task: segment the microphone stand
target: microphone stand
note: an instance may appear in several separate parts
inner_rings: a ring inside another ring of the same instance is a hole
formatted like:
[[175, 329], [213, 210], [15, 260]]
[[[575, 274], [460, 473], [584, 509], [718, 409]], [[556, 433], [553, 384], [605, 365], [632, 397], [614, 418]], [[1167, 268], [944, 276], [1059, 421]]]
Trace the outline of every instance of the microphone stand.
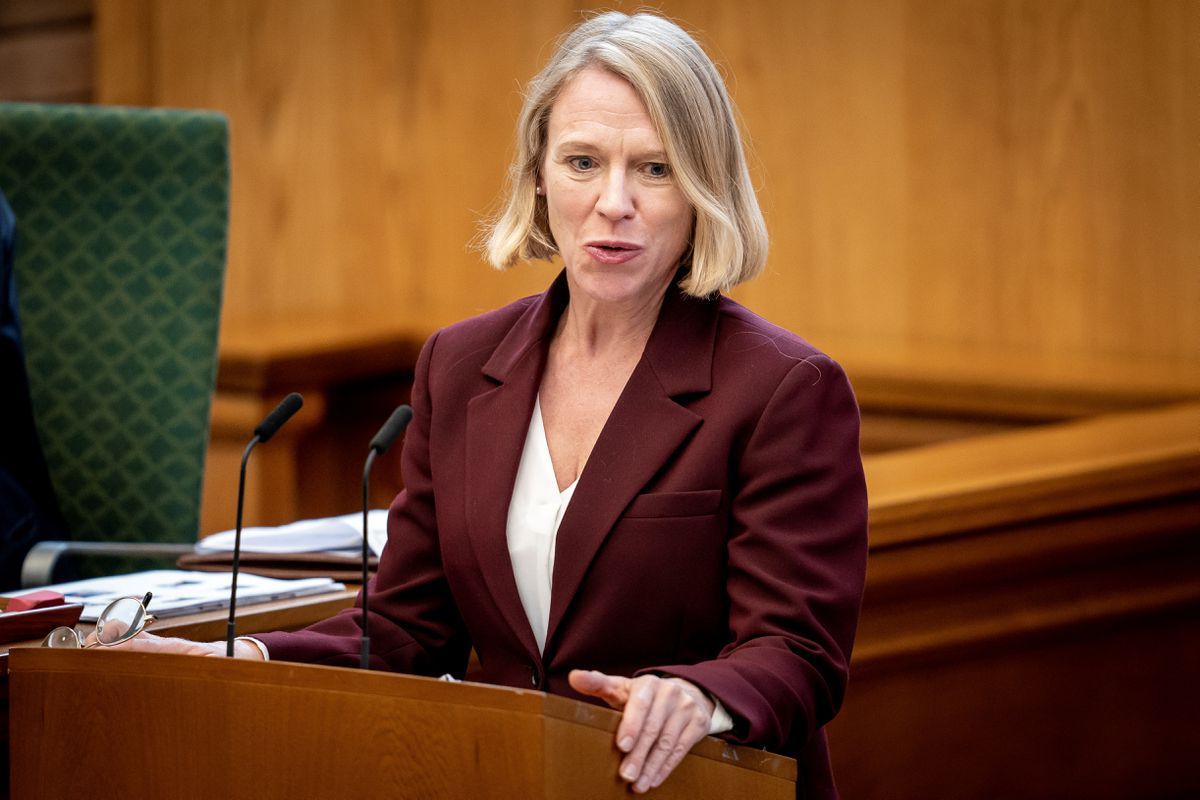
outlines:
[[369, 553], [368, 525], [369, 493], [369, 476], [376, 457], [386, 451], [402, 433], [413, 417], [413, 411], [409, 405], [401, 405], [396, 408], [370, 443], [369, 452], [364, 465], [362, 485], [363, 521], [362, 566], [362, 610], [361, 623], [362, 633], [360, 659], [360, 669], [369, 670], [370, 643], [369, 628], [369, 571], [368, 567]]
[[363, 509], [362, 526], [363, 530], [362, 553], [362, 629], [360, 660], [360, 669], [369, 670], [370, 639], [368, 626], [369, 614], [368, 600], [369, 560], [368, 524], [369, 494], [369, 475], [376, 457], [381, 452], [372, 446], [365, 461], [362, 485], [362, 499]]
[[267, 442], [303, 405], [303, 397], [294, 391], [285, 397], [254, 430], [254, 435], [244, 451], [240, 466], [234, 547], [232, 560], [230, 601], [226, 640], [226, 657], [233, 657], [236, 634], [235, 619], [243, 516], [246, 467], [250, 454], [256, 445]]
[[255, 435], [245, 449], [241, 461], [237, 501], [235, 539], [232, 562], [232, 582], [227, 630], [226, 653], [227, 657], [233, 657], [236, 634], [235, 618], [237, 595], [237, 582], [240, 560], [241, 537], [243, 522], [244, 494], [246, 467], [250, 454], [256, 445], [260, 443], [261, 439], [259, 435]]

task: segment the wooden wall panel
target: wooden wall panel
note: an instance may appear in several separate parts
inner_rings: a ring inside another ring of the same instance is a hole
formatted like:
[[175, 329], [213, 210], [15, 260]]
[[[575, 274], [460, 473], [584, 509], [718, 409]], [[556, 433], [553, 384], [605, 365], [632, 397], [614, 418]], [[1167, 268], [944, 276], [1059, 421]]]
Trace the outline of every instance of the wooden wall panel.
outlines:
[[[127, 81], [117, 99], [218, 107], [230, 113], [233, 133], [233, 206], [227, 312], [232, 317], [362, 307], [365, 313], [418, 315], [432, 323], [448, 321], [544, 285], [550, 269], [515, 280], [487, 271], [468, 247], [482, 213], [494, 202], [502, 183], [511, 127], [520, 101], [516, 76], [534, 72], [539, 47], [567, 23], [566, 14], [520, 28], [522, 3], [471, 5], [437, 3], [218, 0], [210, 3], [166, 2], [153, 4], [148, 15], [154, 52], [141, 90]], [[99, 10], [105, 26], [121, 31], [122, 4]]]
[[[1074, 3], [1063, 0], [819, 0], [731, 4], [718, 0], [669, 0], [661, 6], [697, 32], [726, 70], [742, 113], [773, 242], [768, 274], [736, 294], [762, 313], [824, 345], [914, 351], [953, 344], [980, 358], [1013, 354], [1031, 361], [1093, 357], [1200, 364], [1200, 120], [1200, 4], [1184, 0]], [[361, 307], [364, 314], [402, 315], [428, 327], [460, 318], [543, 287], [553, 267], [522, 267], [505, 276], [490, 272], [467, 246], [500, 193], [521, 86], [549, 53], [549, 42], [590, 4], [558, 1], [284, 0], [98, 0], [99, 95], [102, 100], [222, 108], [232, 116], [234, 199], [227, 314], [233, 318]]]
[[0, 4], [0, 101], [89, 102], [92, 96], [93, 78], [92, 0], [3, 0]]
[[[882, 2], [845, 4], [805, 3], [777, 9], [781, 31], [805, 60], [769, 58], [760, 97], [743, 77], [736, 86], [763, 169], [763, 190], [775, 243], [772, 274], [741, 293], [770, 316], [838, 343], [843, 338], [919, 346], [956, 342], [985, 351], [1122, 356], [1135, 354], [1194, 359], [1200, 349], [1196, 308], [1200, 295], [1200, 162], [1193, 155], [1200, 128], [1196, 95], [1184, 87], [1200, 78], [1194, 43], [1200, 35], [1200, 6], [1178, 3], [1120, 3]], [[735, 74], [744, 70], [738, 58], [730, 58]]]

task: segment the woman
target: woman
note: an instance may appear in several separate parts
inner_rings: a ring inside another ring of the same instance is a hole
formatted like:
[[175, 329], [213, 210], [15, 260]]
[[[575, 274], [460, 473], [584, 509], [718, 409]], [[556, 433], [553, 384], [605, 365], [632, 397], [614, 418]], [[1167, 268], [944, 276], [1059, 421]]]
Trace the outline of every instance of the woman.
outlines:
[[[531, 84], [519, 124], [519, 144], [506, 207], [490, 231], [486, 255], [499, 268], [523, 258], [562, 258], [564, 270], [547, 292], [435, 333], [420, 354], [413, 387], [414, 418], [403, 452], [405, 490], [391, 506], [388, 543], [371, 593], [373, 662], [382, 668], [428, 675], [464, 675], [471, 646], [480, 660], [472, 679], [602, 700], [624, 711], [617, 733], [621, 776], [640, 792], [660, 784], [696, 741], [709, 733], [798, 755], [802, 796], [834, 795], [822, 729], [841, 703], [864, 576], [866, 513], [855, 400], [840, 368], [812, 347], [718, 294], [761, 271], [768, 245], [728, 98], [714, 67], [695, 42], [676, 25], [655, 16], [608, 13], [578, 25]], [[238, 642], [241, 656], [351, 665], [359, 659], [358, 611], [350, 610], [300, 632], [267, 634]]]

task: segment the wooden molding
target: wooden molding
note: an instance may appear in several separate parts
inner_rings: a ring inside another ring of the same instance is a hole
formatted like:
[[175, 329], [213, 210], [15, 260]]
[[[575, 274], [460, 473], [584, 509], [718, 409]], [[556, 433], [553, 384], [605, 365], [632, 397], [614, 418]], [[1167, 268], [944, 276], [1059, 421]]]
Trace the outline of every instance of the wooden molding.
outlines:
[[864, 462], [871, 501], [872, 549], [879, 550], [919, 538], [1008, 524], [1022, 520], [1153, 498], [1200, 488], [1200, 403], [1188, 403], [1155, 410], [1127, 413], [940, 444], [867, 457]]

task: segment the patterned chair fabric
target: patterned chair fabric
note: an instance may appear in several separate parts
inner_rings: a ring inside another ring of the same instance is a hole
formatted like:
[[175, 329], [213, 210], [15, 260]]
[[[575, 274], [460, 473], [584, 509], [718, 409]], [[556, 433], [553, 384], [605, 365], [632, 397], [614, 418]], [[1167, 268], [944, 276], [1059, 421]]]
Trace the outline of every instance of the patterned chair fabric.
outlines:
[[60, 506], [73, 540], [194, 542], [198, 536], [201, 487], [217, 361], [216, 350], [225, 263], [229, 188], [228, 129], [224, 116], [208, 112], [0, 103], [0, 181], [17, 217], [16, 271], [28, 374], [36, 423]]

